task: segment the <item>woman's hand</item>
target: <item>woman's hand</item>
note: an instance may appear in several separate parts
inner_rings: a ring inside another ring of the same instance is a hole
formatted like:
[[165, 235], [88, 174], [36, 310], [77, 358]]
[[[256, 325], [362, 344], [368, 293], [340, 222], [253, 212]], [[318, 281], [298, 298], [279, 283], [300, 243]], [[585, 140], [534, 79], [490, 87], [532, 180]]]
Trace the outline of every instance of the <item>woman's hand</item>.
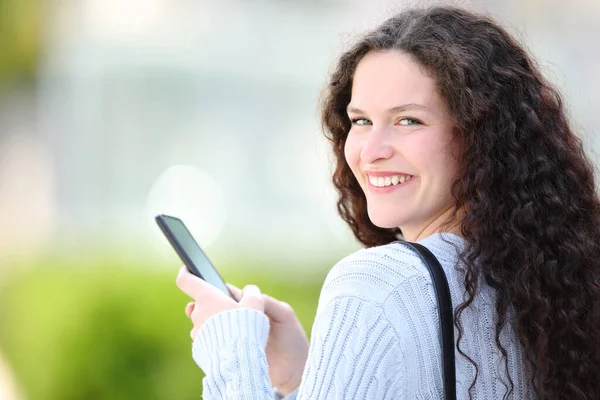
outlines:
[[[266, 350], [266, 354], [269, 367], [269, 376], [273, 385], [277, 387], [282, 394], [287, 395], [296, 389], [300, 384], [308, 354], [309, 344], [306, 334], [290, 305], [263, 293], [264, 305], [264, 312], [270, 320], [270, 330]], [[236, 300], [243, 301], [246, 291], [245, 287], [243, 291], [228, 283], [229, 290]]]
[[270, 329], [266, 352], [271, 382], [285, 395], [289, 394], [299, 386], [307, 358], [309, 345], [307, 337], [293, 310], [288, 304], [261, 293], [258, 287], [250, 284], [241, 290], [232, 285], [228, 285], [230, 291], [237, 302], [232, 299], [210, 284], [190, 273], [183, 266], [177, 277], [177, 286], [196, 301], [186, 305], [186, 314], [192, 321], [194, 325], [190, 336], [195, 339], [201, 326], [210, 318], [218, 313], [237, 308], [251, 308], [265, 313], [270, 321]]
[[183, 266], [180, 270], [176, 280], [176, 284], [182, 291], [195, 300], [195, 302], [189, 303], [186, 307], [186, 314], [192, 321], [194, 326], [190, 334], [194, 341], [202, 325], [213, 316], [222, 312], [237, 308], [248, 308], [264, 312], [264, 300], [258, 287], [254, 285], [249, 285], [245, 287], [239, 302], [237, 302], [212, 285], [199, 278], [187, 271]]

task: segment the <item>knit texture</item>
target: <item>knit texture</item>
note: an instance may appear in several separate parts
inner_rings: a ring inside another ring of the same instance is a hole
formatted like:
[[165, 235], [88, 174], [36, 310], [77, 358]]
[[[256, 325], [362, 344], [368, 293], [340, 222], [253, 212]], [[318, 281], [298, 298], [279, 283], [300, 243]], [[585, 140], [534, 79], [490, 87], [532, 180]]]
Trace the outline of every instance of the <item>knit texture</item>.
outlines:
[[[338, 262], [330, 271], [323, 286], [312, 331], [309, 354], [300, 387], [285, 400], [349, 399], [443, 399], [443, 383], [439, 323], [435, 293], [427, 268], [416, 253], [401, 243], [396, 243], [360, 250]], [[262, 313], [247, 309], [237, 309], [218, 314], [207, 321], [201, 328], [193, 345], [193, 358], [206, 374], [203, 383], [203, 399], [274, 399], [265, 353], [270, 322]], [[483, 285], [470, 307], [462, 313], [463, 335], [460, 348], [478, 365], [477, 380], [471, 392], [471, 399], [504, 399], [509, 387], [505, 362], [495, 342], [495, 292]], [[462, 303], [464, 296], [464, 275], [457, 266], [459, 253], [465, 242], [461, 237], [447, 233], [428, 236], [420, 242], [436, 256], [446, 274], [454, 306]], [[508, 325], [499, 336], [508, 356], [508, 370], [514, 386], [510, 399], [533, 399], [534, 395], [523, 367], [523, 356], [513, 327]], [[468, 399], [469, 388], [475, 376], [475, 367], [456, 351], [457, 399]]]

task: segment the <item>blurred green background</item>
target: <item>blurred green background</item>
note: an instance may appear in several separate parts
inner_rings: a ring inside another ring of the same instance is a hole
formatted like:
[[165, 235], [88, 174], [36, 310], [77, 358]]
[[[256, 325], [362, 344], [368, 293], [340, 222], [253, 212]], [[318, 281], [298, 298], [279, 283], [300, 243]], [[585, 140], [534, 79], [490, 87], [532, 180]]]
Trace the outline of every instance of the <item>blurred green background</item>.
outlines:
[[[335, 210], [336, 195], [330, 183], [331, 155], [318, 123], [318, 97], [334, 60], [354, 35], [377, 24], [397, 10], [420, 1], [364, 0], [236, 0], [202, 1], [163, 0], [0, 0], [0, 245], [0, 400], [198, 399], [201, 395], [202, 374], [191, 358], [190, 324], [183, 312], [188, 299], [174, 285], [180, 262], [153, 222], [154, 214], [165, 213], [181, 217], [226, 279], [239, 287], [253, 282], [266, 292], [291, 304], [309, 333], [323, 280], [334, 262], [359, 247]], [[594, 51], [599, 33], [600, 1], [575, 1], [568, 6], [557, 0], [478, 0], [434, 3], [455, 3], [493, 14], [535, 54], [547, 74], [563, 91], [577, 128], [594, 155], [600, 146], [593, 132], [599, 130], [600, 52]]]
[[0, 47], [1, 51], [0, 62], [0, 96], [7, 90], [9, 85], [19, 84], [33, 84], [37, 69], [41, 44], [41, 20], [45, 3], [39, 0], [1, 0], [0, 5]]
[[[17, 376], [27, 398], [76, 400], [91, 399], [198, 399], [201, 392], [202, 374], [191, 358], [190, 322], [183, 311], [188, 298], [178, 291], [174, 283], [177, 266], [169, 273], [146, 260], [137, 265], [101, 256], [93, 258], [92, 265], [73, 259], [67, 262], [63, 256], [45, 258], [43, 263], [5, 280], [0, 288], [0, 304], [4, 305], [0, 314], [0, 343]], [[295, 309], [305, 328], [309, 333], [321, 284], [321, 279], [290, 279], [283, 274], [273, 275], [261, 273], [263, 266], [245, 264], [247, 268], [232, 275], [231, 282], [241, 287], [249, 282], [257, 283], [264, 292], [289, 302]]]

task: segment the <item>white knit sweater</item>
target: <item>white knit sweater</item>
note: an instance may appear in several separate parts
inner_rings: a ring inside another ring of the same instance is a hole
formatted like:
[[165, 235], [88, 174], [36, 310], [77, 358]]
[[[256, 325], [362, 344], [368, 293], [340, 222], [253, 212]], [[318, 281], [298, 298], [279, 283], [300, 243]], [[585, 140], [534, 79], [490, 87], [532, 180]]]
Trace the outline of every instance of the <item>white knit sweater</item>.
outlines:
[[[312, 331], [309, 355], [300, 387], [288, 399], [316, 400], [347, 399], [443, 399], [440, 336], [435, 293], [426, 267], [416, 253], [401, 243], [360, 250], [342, 260], [331, 269], [323, 286]], [[193, 346], [193, 358], [206, 374], [203, 384], [203, 399], [273, 399], [274, 395], [268, 373], [265, 348], [269, 330], [269, 320], [260, 312], [247, 309], [238, 309], [218, 314], [207, 321], [200, 330]], [[462, 313], [463, 335], [460, 348], [478, 365], [478, 379], [471, 393], [473, 399], [503, 399], [508, 387], [504, 360], [495, 343], [494, 291], [484, 285], [471, 306]], [[460, 250], [465, 243], [459, 236], [446, 233], [429, 236], [420, 242], [436, 256], [446, 273], [454, 306], [463, 302], [463, 274], [456, 269], [458, 257], [454, 244]], [[508, 367], [514, 386], [510, 399], [529, 399], [534, 397], [522, 364], [522, 353], [512, 326], [507, 326], [500, 337], [509, 359]], [[469, 399], [468, 390], [475, 375], [475, 369], [456, 349], [457, 399]]]

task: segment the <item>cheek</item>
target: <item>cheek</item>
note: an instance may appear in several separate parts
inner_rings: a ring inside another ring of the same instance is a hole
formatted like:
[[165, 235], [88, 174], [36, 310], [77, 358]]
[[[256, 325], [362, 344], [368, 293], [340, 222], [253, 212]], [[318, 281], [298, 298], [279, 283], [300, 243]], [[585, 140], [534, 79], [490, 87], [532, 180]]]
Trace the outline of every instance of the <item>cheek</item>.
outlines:
[[424, 137], [417, 143], [412, 144], [412, 158], [419, 167], [437, 175], [439, 177], [444, 177], [455, 174], [457, 161], [451, 156], [447, 141], [446, 135], [437, 134], [429, 137]]
[[351, 169], [355, 174], [359, 164], [360, 156], [360, 147], [356, 140], [350, 135], [349, 135], [345, 143], [344, 150], [344, 155], [347, 163]]
[[456, 176], [458, 168], [458, 163], [444, 148], [440, 148], [438, 151], [436, 156], [428, 155], [428, 159], [426, 163], [431, 181], [435, 190], [441, 198], [446, 198], [450, 196], [451, 184]]

